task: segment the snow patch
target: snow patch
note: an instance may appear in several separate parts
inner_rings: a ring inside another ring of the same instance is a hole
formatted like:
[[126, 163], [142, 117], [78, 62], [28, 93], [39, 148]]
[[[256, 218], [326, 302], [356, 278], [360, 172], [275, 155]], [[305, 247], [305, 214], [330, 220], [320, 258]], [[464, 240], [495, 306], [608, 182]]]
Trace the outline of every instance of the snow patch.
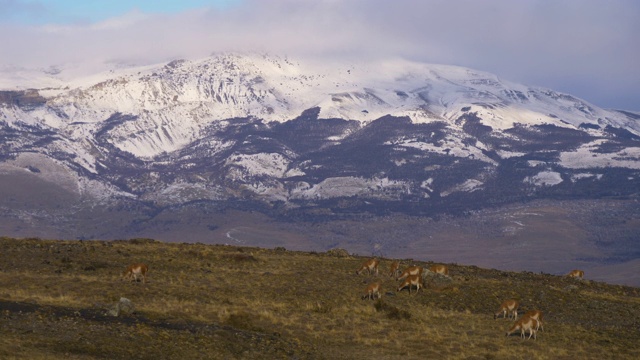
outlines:
[[499, 156], [503, 159], [506, 159], [514, 157], [520, 157], [526, 155], [526, 153], [519, 152], [515, 152], [503, 150], [497, 150], [496, 152], [498, 156]]
[[577, 173], [579, 174], [574, 174], [571, 176], [571, 180], [572, 182], [576, 182], [583, 179], [587, 179], [594, 178], [598, 180], [600, 180], [602, 178], [603, 174], [583, 173]]
[[[401, 194], [405, 194], [410, 191], [410, 187], [408, 183], [402, 181], [392, 180], [385, 178], [375, 178], [369, 179], [358, 177], [335, 177], [333, 178], [328, 178], [319, 183], [307, 188], [301, 187], [291, 192], [292, 198], [303, 199], [318, 199], [364, 195], [386, 198], [396, 198]], [[386, 194], [383, 190], [387, 190]]]
[[543, 171], [532, 177], [526, 177], [523, 182], [528, 183], [540, 187], [545, 186], [552, 186], [560, 184], [563, 180], [560, 173], [551, 171]]
[[543, 166], [547, 165], [547, 163], [543, 161], [531, 160], [530, 160], [527, 162], [530, 167], [534, 167]]
[[[260, 153], [258, 154], [252, 154], [248, 155], [244, 154], [238, 154], [230, 156], [225, 163], [226, 166], [232, 166], [242, 168], [244, 174], [251, 176], [264, 175], [280, 178], [284, 177], [287, 172], [290, 161], [279, 153]], [[292, 174], [296, 174], [295, 170]]]
[[445, 197], [455, 192], [472, 192], [481, 188], [484, 183], [478, 180], [474, 179], [469, 179], [464, 182], [451, 188], [451, 189], [441, 192], [441, 197]]
[[584, 145], [572, 152], [564, 152], [560, 154], [559, 162], [563, 167], [575, 169], [592, 168], [623, 167], [625, 168], [640, 169], [640, 147], [627, 147], [620, 151], [609, 153], [604, 153], [596, 151], [606, 140], [600, 139]]
[[385, 145], [394, 145], [401, 148], [403, 147], [419, 149], [424, 152], [431, 152], [446, 155], [464, 158], [471, 158], [492, 164], [493, 165], [497, 165], [496, 161], [484, 155], [481, 148], [466, 145], [462, 143], [460, 139], [454, 138], [449, 136], [435, 144], [421, 141], [415, 139], [407, 138], [392, 142], [391, 141], [385, 142]]

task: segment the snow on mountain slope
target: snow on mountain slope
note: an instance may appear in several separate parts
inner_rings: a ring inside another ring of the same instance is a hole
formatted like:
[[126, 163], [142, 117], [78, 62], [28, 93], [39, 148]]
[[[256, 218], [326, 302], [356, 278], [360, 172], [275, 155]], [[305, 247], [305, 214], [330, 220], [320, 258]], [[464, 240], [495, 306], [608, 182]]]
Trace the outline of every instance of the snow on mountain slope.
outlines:
[[584, 144], [579, 148], [574, 151], [568, 152], [564, 152], [560, 154], [560, 164], [565, 167], [574, 169], [587, 168], [596, 168], [621, 167], [640, 170], [640, 146], [624, 148], [614, 152], [604, 153], [597, 150], [604, 142], [603, 140], [598, 140], [591, 143]]
[[[117, 68], [77, 78], [62, 68], [42, 76], [42, 90], [0, 90], [0, 135], [4, 136], [2, 147], [9, 158], [18, 153], [38, 152], [78, 175], [78, 192], [89, 192], [83, 184], [92, 184], [115, 196], [132, 197], [168, 204], [183, 199], [226, 199], [247, 191], [267, 200], [315, 199], [339, 196], [368, 196], [379, 199], [410, 197], [448, 196], [460, 192], [477, 192], [497, 177], [495, 170], [503, 161], [530, 156], [528, 167], [537, 171], [518, 181], [535, 186], [556, 186], [564, 183], [553, 168], [556, 164], [567, 169], [590, 169], [602, 167], [640, 168], [640, 155], [636, 141], [608, 143], [615, 135], [607, 126], [632, 134], [640, 134], [640, 122], [634, 114], [600, 109], [572, 96], [501, 80], [495, 75], [460, 67], [393, 60], [363, 63], [304, 61], [265, 55], [218, 54], [209, 58], [133, 68]], [[310, 123], [292, 121], [297, 118], [334, 119], [333, 123], [317, 121]], [[365, 156], [378, 156], [376, 164], [362, 163]], [[33, 86], [38, 76], [21, 74]], [[311, 151], [319, 158], [300, 158], [305, 151]], [[432, 174], [441, 171], [449, 173], [441, 180]], [[391, 153], [371, 153], [379, 150], [377, 142]], [[545, 133], [556, 138], [543, 145]], [[334, 147], [338, 153], [325, 153], [322, 149]], [[578, 179], [576, 174], [565, 174], [565, 179]], [[357, 144], [340, 148], [342, 142]], [[552, 126], [547, 130], [533, 125]], [[349, 146], [365, 149], [360, 153]], [[294, 135], [302, 139], [287, 140]]]
[[[640, 124], [619, 113], [601, 109], [571, 96], [544, 89], [533, 88], [501, 80], [494, 75], [461, 67], [415, 63], [402, 60], [394, 60], [371, 63], [327, 63], [295, 61], [275, 56], [257, 55], [220, 54], [204, 59], [191, 61], [179, 60], [163, 65], [118, 69], [87, 77], [66, 81], [58, 87], [39, 91], [42, 96], [48, 96], [46, 106], [24, 114], [11, 114], [17, 110], [2, 107], [2, 117], [34, 123], [61, 130], [76, 142], [103, 129], [110, 133], [110, 142], [119, 149], [147, 158], [179, 149], [196, 139], [203, 128], [219, 120], [238, 117], [254, 117], [270, 121], [286, 121], [313, 107], [320, 107], [320, 118], [341, 118], [368, 122], [387, 114], [410, 117], [414, 123], [446, 120], [452, 123], [464, 113], [476, 112], [484, 124], [497, 130], [511, 128], [514, 123], [533, 124], [547, 123], [568, 127], [576, 127], [584, 123], [603, 127], [607, 125], [622, 126], [640, 134]], [[117, 123], [105, 124], [115, 114], [127, 115], [127, 119]], [[56, 74], [49, 74], [41, 81], [48, 87]], [[34, 85], [32, 77], [28, 85]]]
[[[293, 191], [291, 195], [293, 199], [316, 199], [329, 198], [339, 196], [350, 196], [367, 195], [373, 198], [379, 198], [396, 199], [399, 193], [406, 193], [410, 187], [403, 181], [392, 180], [385, 178], [378, 178], [366, 179], [359, 177], [341, 177], [339, 178], [328, 178], [318, 184], [311, 187], [300, 188]], [[387, 190], [392, 189], [398, 190], [396, 194], [380, 193], [381, 189]]]

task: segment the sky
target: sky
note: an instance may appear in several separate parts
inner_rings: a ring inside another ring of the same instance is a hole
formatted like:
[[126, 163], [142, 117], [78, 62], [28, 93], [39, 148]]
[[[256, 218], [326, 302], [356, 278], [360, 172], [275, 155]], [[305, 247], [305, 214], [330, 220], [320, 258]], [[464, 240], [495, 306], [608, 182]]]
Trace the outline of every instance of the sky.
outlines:
[[399, 57], [420, 62], [457, 65], [493, 73], [503, 79], [571, 94], [600, 107], [640, 111], [640, 1], [634, 0], [175, 0], [0, 0], [0, 68], [44, 68], [66, 64], [101, 63], [140, 65], [159, 63], [180, 58], [200, 58], [222, 51], [256, 51], [296, 57], [332, 58], [337, 57], [359, 60]]

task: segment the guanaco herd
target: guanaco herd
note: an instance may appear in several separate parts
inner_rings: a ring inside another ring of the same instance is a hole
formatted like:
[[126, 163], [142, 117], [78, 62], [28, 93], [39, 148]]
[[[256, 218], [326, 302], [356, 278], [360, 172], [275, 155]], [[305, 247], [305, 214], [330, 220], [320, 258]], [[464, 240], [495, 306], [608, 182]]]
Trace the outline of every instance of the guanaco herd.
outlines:
[[[501, 317], [507, 319], [512, 319], [514, 322], [506, 333], [506, 337], [518, 331], [523, 339], [528, 335], [527, 339], [537, 339], [537, 330], [544, 330], [543, 323], [543, 313], [539, 310], [534, 309], [527, 312], [518, 320], [519, 302], [515, 299], [508, 299], [503, 302], [494, 314], [494, 319]], [[388, 277], [395, 277], [396, 281], [402, 281], [395, 291], [399, 292], [406, 288], [411, 295], [412, 287], [416, 287], [416, 294], [423, 288], [425, 275], [436, 275], [450, 278], [448, 266], [440, 264], [433, 265], [426, 269], [420, 266], [410, 266], [401, 272], [399, 261], [393, 261], [390, 266]], [[122, 280], [139, 281], [146, 283], [146, 277], [149, 267], [143, 263], [133, 263], [126, 268], [121, 277]], [[366, 271], [368, 275], [379, 275], [379, 259], [373, 258], [364, 262], [356, 272], [358, 275]], [[366, 287], [365, 294], [361, 299], [380, 299], [382, 295], [382, 288], [380, 282], [373, 282]], [[585, 276], [583, 270], [573, 270], [566, 276], [581, 279]]]
[[[494, 313], [494, 320], [500, 317], [513, 320], [514, 322], [506, 333], [507, 337], [519, 331], [522, 339], [537, 339], [537, 331], [544, 330], [543, 323], [543, 312], [536, 309], [529, 310], [518, 320], [519, 301], [515, 299], [508, 299], [501, 304], [497, 312]], [[401, 272], [399, 261], [393, 261], [390, 266], [388, 277], [395, 277], [396, 281], [402, 281], [396, 290], [398, 293], [407, 287], [410, 295], [413, 287], [416, 287], [416, 295], [422, 286], [424, 289], [424, 274], [430, 274], [444, 276], [449, 278], [449, 271], [447, 265], [433, 265], [426, 269], [420, 266], [410, 266]], [[356, 273], [358, 275], [366, 271], [368, 275], [379, 275], [379, 260], [375, 258], [364, 261]], [[366, 287], [365, 294], [362, 298], [372, 300], [382, 298], [382, 290], [380, 282], [373, 282]], [[583, 279], [584, 275], [584, 271], [580, 270], [573, 270], [565, 276], [573, 278]]]
[[[414, 286], [416, 289], [416, 294], [424, 285], [424, 274], [434, 274], [449, 277], [448, 267], [444, 265], [434, 265], [426, 269], [419, 266], [411, 266], [402, 271], [400, 269], [400, 261], [394, 261], [390, 266], [389, 277], [395, 277], [397, 281], [403, 281], [397, 289], [398, 292], [407, 288], [410, 294]], [[374, 258], [364, 262], [356, 272], [358, 275], [366, 271], [368, 275], [379, 275], [379, 260]], [[372, 299], [381, 297], [381, 284], [377, 282], [369, 285], [366, 289], [363, 299]]]

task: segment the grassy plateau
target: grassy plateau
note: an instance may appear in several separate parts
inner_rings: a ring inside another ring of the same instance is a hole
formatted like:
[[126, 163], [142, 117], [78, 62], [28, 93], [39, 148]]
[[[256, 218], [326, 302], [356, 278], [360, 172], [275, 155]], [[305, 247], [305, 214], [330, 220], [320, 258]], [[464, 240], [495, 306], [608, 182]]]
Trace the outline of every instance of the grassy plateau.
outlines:
[[[640, 289], [588, 280], [589, 274], [582, 280], [555, 275], [526, 272], [509, 272], [448, 263], [451, 277], [429, 276], [420, 292], [396, 291], [399, 283], [387, 273], [392, 260], [401, 260], [401, 269], [410, 265], [430, 266], [431, 262], [380, 258], [380, 274], [354, 273], [367, 258], [353, 255], [339, 249], [322, 252], [289, 251], [281, 247], [272, 249], [218, 245], [165, 243], [147, 239], [103, 241], [79, 241], [1, 238], [0, 243], [0, 359], [422, 359], [640, 359]], [[501, 302], [511, 297], [520, 301], [520, 316], [527, 310], [538, 309], [544, 311], [544, 330], [538, 332], [536, 340], [521, 339], [519, 333], [505, 336], [513, 320], [493, 317]], [[121, 280], [121, 274], [129, 264], [143, 262], [150, 266], [146, 282]], [[382, 298], [375, 300], [362, 300], [367, 285], [376, 281], [382, 284]], [[128, 298], [136, 309], [115, 315], [111, 310], [121, 298]]]

